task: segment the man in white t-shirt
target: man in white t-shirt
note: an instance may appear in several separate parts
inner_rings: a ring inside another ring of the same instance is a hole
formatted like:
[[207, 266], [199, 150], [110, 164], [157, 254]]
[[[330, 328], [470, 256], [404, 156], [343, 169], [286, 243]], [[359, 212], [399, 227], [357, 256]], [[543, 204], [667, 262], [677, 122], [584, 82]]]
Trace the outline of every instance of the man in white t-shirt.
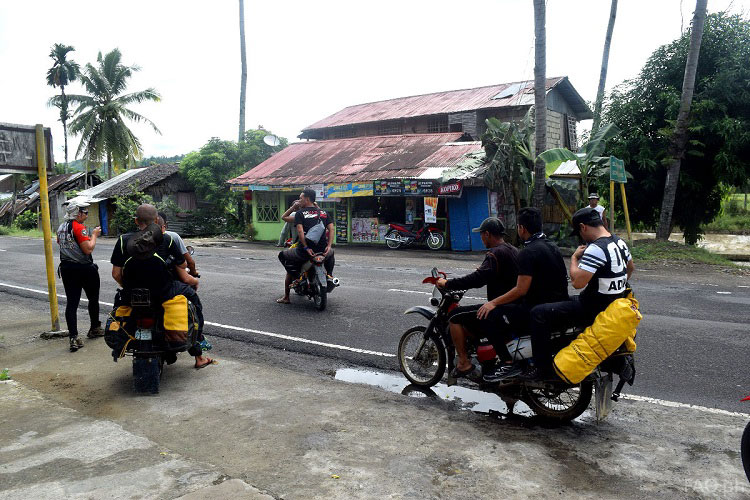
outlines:
[[605, 229], [609, 230], [608, 224], [608, 220], [606, 216], [606, 212], [603, 206], [599, 205], [599, 201], [600, 197], [597, 193], [590, 193], [588, 198], [589, 202], [589, 206], [594, 209], [598, 212], [602, 220]]

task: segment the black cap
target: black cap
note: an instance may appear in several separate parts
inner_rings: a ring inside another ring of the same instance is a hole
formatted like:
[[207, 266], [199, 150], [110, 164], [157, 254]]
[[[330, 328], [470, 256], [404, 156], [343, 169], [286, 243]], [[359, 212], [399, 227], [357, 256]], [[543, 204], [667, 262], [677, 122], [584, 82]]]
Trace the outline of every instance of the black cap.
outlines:
[[500, 236], [505, 235], [505, 228], [503, 223], [498, 218], [494, 217], [489, 217], [484, 220], [478, 228], [473, 228], [471, 232], [481, 232], [488, 231], [492, 234]]
[[598, 194], [599, 193], [593, 192], [589, 194], [588, 199], [596, 199], [598, 200], [600, 198]]
[[126, 246], [126, 250], [128, 254], [137, 259], [146, 259], [154, 255], [156, 251], [161, 244], [163, 239], [163, 234], [160, 226], [156, 224], [149, 224], [146, 228], [133, 234], [128, 240]]
[[593, 207], [585, 207], [575, 212], [572, 217], [572, 223], [573, 229], [570, 236], [578, 236], [579, 224], [594, 225], [601, 225], [602, 219], [598, 212]]

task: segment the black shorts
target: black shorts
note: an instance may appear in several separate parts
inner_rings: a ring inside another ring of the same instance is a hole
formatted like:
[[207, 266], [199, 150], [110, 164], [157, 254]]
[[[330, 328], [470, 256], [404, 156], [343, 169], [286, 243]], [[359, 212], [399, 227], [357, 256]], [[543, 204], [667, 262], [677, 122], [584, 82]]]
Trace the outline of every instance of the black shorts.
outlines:
[[278, 257], [280, 261], [288, 273], [296, 276], [300, 274], [302, 265], [310, 259], [309, 254], [300, 247], [296, 247], [280, 251]]

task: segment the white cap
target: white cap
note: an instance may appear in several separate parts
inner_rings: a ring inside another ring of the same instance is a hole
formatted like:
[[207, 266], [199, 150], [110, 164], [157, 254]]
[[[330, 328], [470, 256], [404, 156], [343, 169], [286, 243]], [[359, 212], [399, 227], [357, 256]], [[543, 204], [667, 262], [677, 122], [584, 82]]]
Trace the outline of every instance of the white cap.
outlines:
[[65, 209], [65, 220], [71, 220], [76, 218], [80, 209], [88, 207], [90, 203], [86, 203], [81, 200], [72, 200], [67, 203], [67, 207]]

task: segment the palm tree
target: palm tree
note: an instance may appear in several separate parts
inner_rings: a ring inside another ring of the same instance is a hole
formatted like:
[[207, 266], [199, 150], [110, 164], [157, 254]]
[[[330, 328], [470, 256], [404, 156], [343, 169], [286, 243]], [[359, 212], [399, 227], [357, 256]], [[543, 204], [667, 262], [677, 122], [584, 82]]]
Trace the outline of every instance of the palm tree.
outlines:
[[671, 147], [673, 160], [667, 172], [659, 223], [656, 234], [657, 240], [668, 241], [672, 228], [673, 212], [681, 165], [681, 160], [684, 155], [688, 138], [688, 119], [693, 96], [702, 36], [706, 17], [707, 0], [697, 0], [692, 25], [691, 37], [685, 70], [680, 105]]
[[62, 93], [56, 101], [50, 100], [49, 104], [54, 105], [60, 109], [60, 120], [62, 123], [64, 131], [64, 153], [66, 170], [67, 170], [68, 160], [67, 122], [70, 117], [68, 109], [68, 99], [65, 93], [65, 86], [76, 79], [79, 75], [80, 71], [80, 66], [76, 62], [67, 59], [67, 54], [75, 50], [74, 47], [56, 43], [52, 47], [49, 57], [53, 59], [54, 63], [52, 67], [47, 71], [47, 84], [53, 87], [60, 87]]
[[241, 55], [241, 79], [240, 102], [239, 129], [239, 135], [238, 142], [243, 142], [245, 138], [245, 109], [246, 93], [247, 71], [244, 22], [244, 4], [243, 0], [239, 0], [240, 33]]
[[[536, 157], [546, 149], [546, 30], [545, 23], [546, 11], [545, 0], [534, 0], [535, 42], [535, 66], [534, 70], [535, 82], [535, 145]], [[534, 185], [533, 206], [543, 209], [545, 194], [545, 181], [546, 175], [544, 162], [537, 158], [534, 169], [535, 174]]]
[[76, 154], [77, 158], [82, 152], [87, 168], [89, 163], [101, 162], [106, 158], [108, 178], [112, 178], [112, 165], [131, 167], [135, 165], [137, 160], [142, 158], [141, 143], [125, 123], [125, 119], [138, 123], [142, 122], [151, 126], [156, 133], [162, 134], [152, 121], [128, 108], [130, 104], [148, 101], [160, 101], [160, 96], [154, 88], [131, 93], [125, 93], [128, 80], [133, 73], [141, 69], [137, 66], [126, 66], [121, 63], [121, 52], [116, 48], [103, 57], [100, 51], [97, 58], [97, 66], [88, 63], [80, 77], [82, 83], [89, 95], [68, 95], [69, 101], [78, 105], [70, 127], [71, 133], [82, 136]]
[[618, 0], [612, 0], [609, 21], [605, 39], [599, 83], [595, 104], [594, 117], [591, 132], [592, 137], [597, 133], [601, 120], [601, 112], [604, 95], [606, 79], [608, 68], [608, 61], [612, 36], [614, 26], [616, 17], [617, 7]]

